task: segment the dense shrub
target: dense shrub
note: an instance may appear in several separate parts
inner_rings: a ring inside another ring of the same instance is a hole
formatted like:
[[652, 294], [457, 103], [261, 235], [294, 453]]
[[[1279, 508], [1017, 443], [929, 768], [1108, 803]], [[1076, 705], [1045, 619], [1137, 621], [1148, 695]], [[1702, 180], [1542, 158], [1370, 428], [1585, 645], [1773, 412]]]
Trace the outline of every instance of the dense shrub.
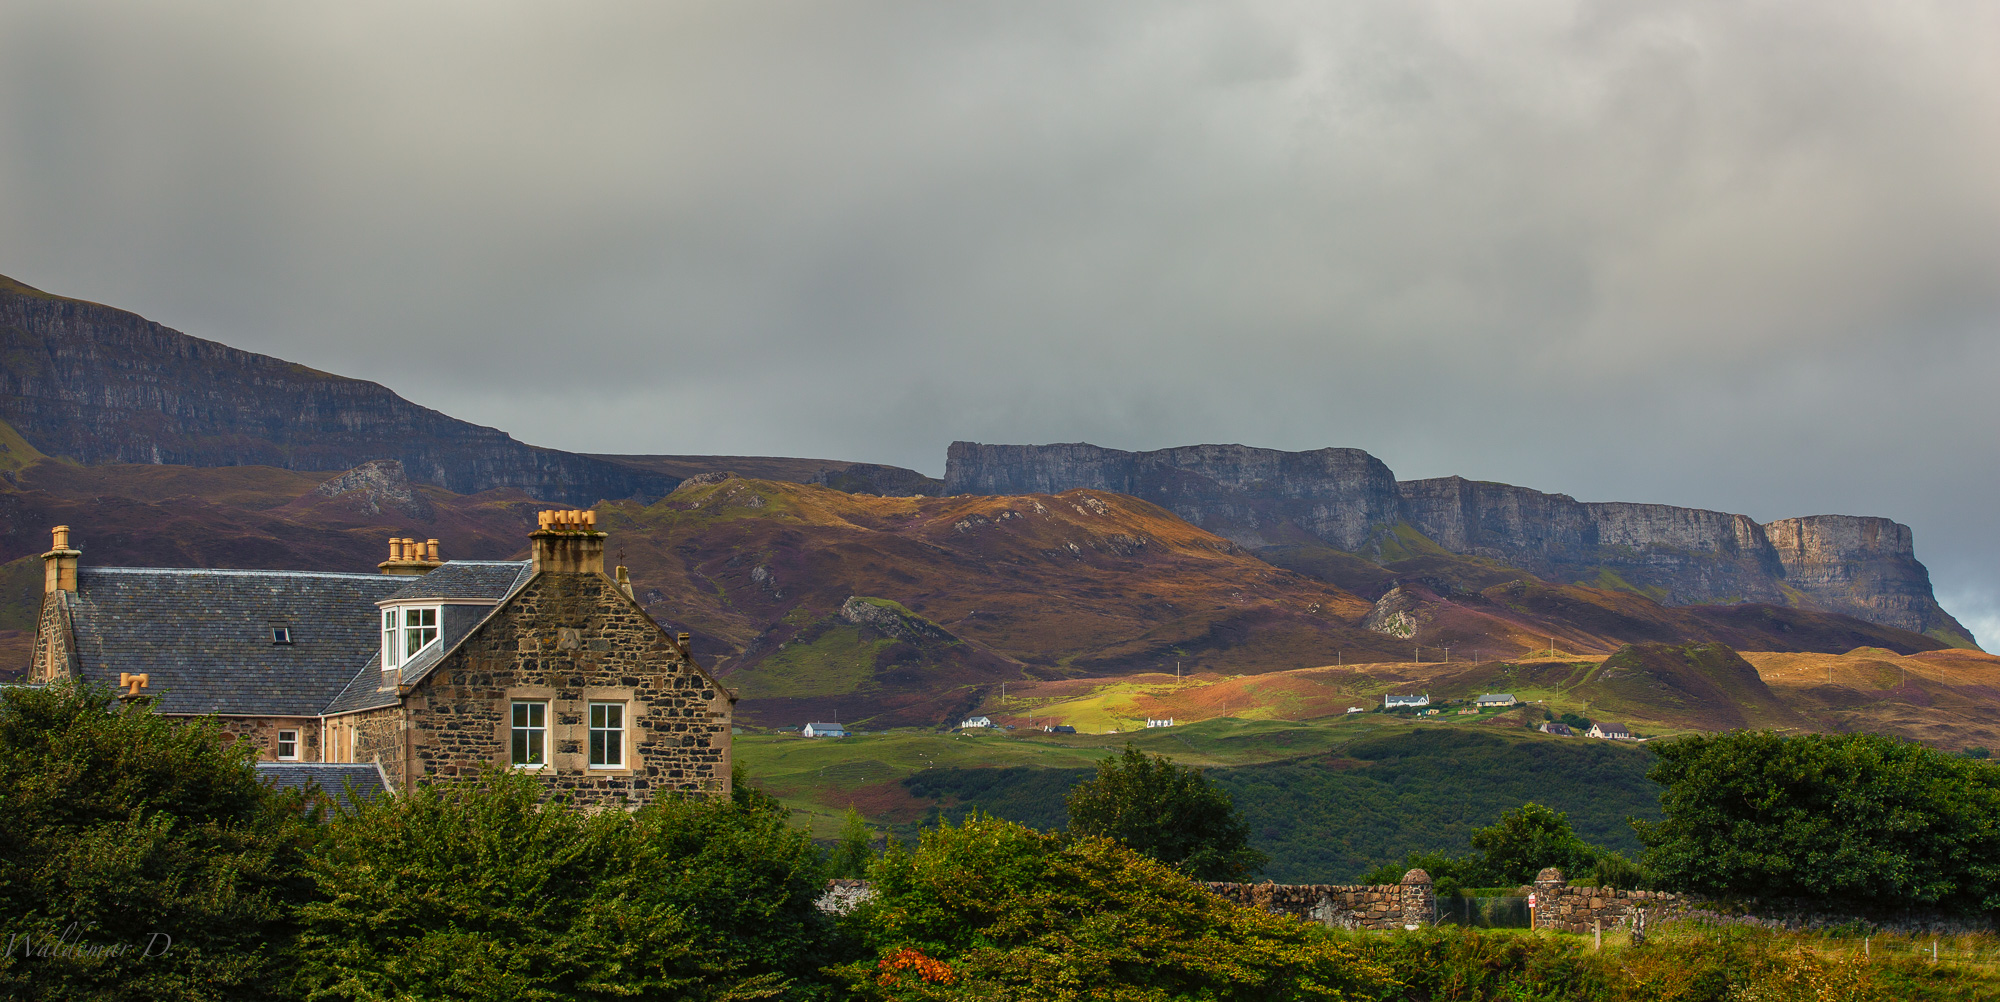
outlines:
[[[273, 794], [257, 782], [249, 747], [232, 743], [212, 721], [177, 722], [151, 714], [144, 699], [121, 705], [105, 688], [75, 683], [46, 689], [0, 688], [0, 931], [9, 953], [0, 963], [0, 995], [23, 1000], [264, 998], [283, 973], [290, 901], [302, 888], [297, 876], [302, 848], [311, 833], [299, 798]], [[120, 954], [76, 955], [75, 945], [125, 948]]]
[[1650, 775], [1665, 787], [1663, 822], [1639, 825], [1646, 865], [1664, 886], [1707, 894], [1816, 899], [1891, 907], [1935, 905], [1989, 911], [2000, 909], [2000, 766], [1943, 753], [1902, 739], [1870, 734], [1782, 736], [1771, 732], [1737, 732], [1686, 736], [1652, 746], [1658, 762]]
[[1599, 885], [1632, 888], [1648, 883], [1639, 867], [1621, 855], [1587, 843], [1573, 833], [1566, 815], [1533, 802], [1503, 813], [1494, 823], [1473, 832], [1470, 840], [1478, 853], [1457, 858], [1438, 851], [1414, 854], [1400, 864], [1387, 864], [1364, 875], [1363, 883], [1395, 883], [1408, 869], [1421, 868], [1431, 875], [1438, 895], [1448, 897], [1467, 887], [1521, 886], [1530, 882], [1546, 867], [1556, 867], [1570, 880], [1594, 879]]
[[841, 969], [858, 997], [879, 999], [1080, 1000], [1294, 1000], [1371, 998], [1391, 986], [1380, 970], [1358, 960], [1352, 947], [1337, 945], [1321, 927], [1230, 904], [1170, 868], [1107, 838], [1048, 835], [1000, 820], [977, 817], [926, 832], [913, 852], [893, 848], [872, 870], [878, 896], [849, 915], [849, 925], [873, 952], [874, 959]]
[[1444, 928], [1399, 935], [1349, 934], [1345, 938], [1361, 956], [1384, 967], [1404, 987], [1381, 998], [1475, 1002], [1504, 999], [1567, 1000], [1586, 1002], [1881, 1002], [1900, 997], [1886, 985], [1890, 965], [1866, 965], [1855, 949], [1818, 949], [1802, 937], [1747, 929], [1713, 929], [1687, 926], [1662, 930], [1647, 947], [1596, 951], [1583, 939]]
[[1199, 769], [1179, 766], [1163, 755], [1148, 756], [1128, 743], [1122, 755], [1099, 762], [1096, 776], [1076, 785], [1067, 796], [1068, 830], [1079, 835], [1114, 838], [1140, 853], [1194, 877], [1211, 880], [1241, 880], [1260, 869], [1268, 857], [1249, 846], [1249, 828], [1228, 794], [1211, 783]]
[[300, 986], [313, 998], [428, 999], [758, 998], [811, 992], [806, 980], [826, 960], [828, 926], [812, 904], [820, 889], [820, 857], [805, 834], [787, 827], [784, 814], [746, 796], [743, 802], [668, 799], [631, 814], [616, 809], [585, 815], [558, 801], [543, 802], [544, 787], [532, 777], [494, 772], [471, 784], [426, 787], [364, 805], [331, 821], [309, 868], [320, 898], [302, 909]]

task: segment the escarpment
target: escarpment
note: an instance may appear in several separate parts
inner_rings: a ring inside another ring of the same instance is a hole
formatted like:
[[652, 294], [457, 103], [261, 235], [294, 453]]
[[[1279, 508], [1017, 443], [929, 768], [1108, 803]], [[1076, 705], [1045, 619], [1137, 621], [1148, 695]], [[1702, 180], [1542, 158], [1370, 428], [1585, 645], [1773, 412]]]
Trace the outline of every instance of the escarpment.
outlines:
[[665, 495], [679, 480], [595, 458], [527, 445], [496, 429], [465, 422], [410, 402], [377, 383], [343, 377], [187, 335], [123, 310], [49, 294], [0, 278], [0, 349], [9, 361], [0, 370], [0, 417], [43, 453], [90, 464], [143, 463], [215, 467], [257, 465], [308, 471], [346, 470], [376, 459], [398, 459], [411, 479], [464, 494], [513, 486], [545, 500], [590, 504], [598, 499]]
[[1423, 549], [1498, 562], [1550, 580], [1635, 591], [1667, 605], [1770, 603], [1838, 613], [1960, 644], [1971, 643], [1971, 633], [1936, 602], [1925, 567], [1915, 558], [1909, 528], [1884, 518], [1823, 515], [1759, 523], [1745, 515], [1657, 504], [1588, 502], [1511, 485], [1448, 477], [1398, 482], [1383, 462], [1357, 449], [1327, 449], [1294, 453], [1229, 445], [1126, 452], [1079, 443], [1044, 446], [988, 445], [957, 441], [948, 454], [944, 493], [1054, 492], [1076, 487], [1122, 491], [1160, 504], [1195, 524], [1253, 549], [1315, 543], [1385, 563], [1421, 558]]

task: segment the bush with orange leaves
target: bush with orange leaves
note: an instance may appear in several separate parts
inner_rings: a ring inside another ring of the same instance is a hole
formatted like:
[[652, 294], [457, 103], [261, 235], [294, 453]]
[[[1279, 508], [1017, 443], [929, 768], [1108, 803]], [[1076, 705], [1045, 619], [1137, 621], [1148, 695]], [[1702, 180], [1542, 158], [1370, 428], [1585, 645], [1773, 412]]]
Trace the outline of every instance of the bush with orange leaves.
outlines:
[[1355, 948], [1306, 923], [1237, 906], [1203, 889], [1184, 876], [1109, 839], [1043, 834], [1006, 821], [976, 816], [926, 833], [914, 851], [891, 850], [871, 870], [878, 896], [846, 916], [846, 927], [869, 947], [875, 959], [835, 969], [858, 998], [882, 1000], [1074, 1000], [1078, 1002], [1147, 1002], [1192, 998], [1226, 1002], [1277, 999], [1330, 1001], [1379, 997], [1396, 986], [1385, 968], [1362, 959]]

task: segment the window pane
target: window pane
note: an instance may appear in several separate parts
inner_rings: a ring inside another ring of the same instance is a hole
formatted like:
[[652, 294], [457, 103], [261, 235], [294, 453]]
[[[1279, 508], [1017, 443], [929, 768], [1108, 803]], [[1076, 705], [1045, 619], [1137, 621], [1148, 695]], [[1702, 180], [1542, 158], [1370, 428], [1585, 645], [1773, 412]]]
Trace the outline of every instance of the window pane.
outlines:
[[616, 729], [622, 728], [623, 705], [615, 703], [609, 704], [600, 704], [606, 712], [606, 718], [604, 726]]
[[512, 736], [512, 747], [511, 762], [516, 765], [531, 764], [527, 756], [527, 736], [529, 732], [524, 729], [514, 729]]
[[528, 712], [531, 704], [517, 702], [512, 705], [513, 727], [524, 727], [528, 725]]
[[590, 735], [590, 765], [603, 765], [610, 764], [606, 757], [606, 748], [608, 744], [608, 733], [601, 730], [593, 730]]
[[538, 702], [526, 703], [529, 713], [529, 725], [538, 728], [544, 727], [544, 713], [546, 704]]
[[543, 752], [543, 746], [544, 732], [539, 729], [532, 729], [528, 731], [529, 764], [540, 764], [544, 763]]

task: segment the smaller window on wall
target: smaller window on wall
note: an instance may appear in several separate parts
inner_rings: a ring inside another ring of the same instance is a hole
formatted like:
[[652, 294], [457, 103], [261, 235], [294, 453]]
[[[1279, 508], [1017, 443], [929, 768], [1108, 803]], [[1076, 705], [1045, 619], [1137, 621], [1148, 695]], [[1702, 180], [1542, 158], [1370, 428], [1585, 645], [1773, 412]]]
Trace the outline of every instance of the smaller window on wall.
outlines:
[[625, 705], [621, 702], [594, 702], [589, 705], [589, 740], [590, 750], [589, 765], [593, 768], [623, 768], [624, 722]]
[[512, 726], [511, 761], [513, 765], [531, 768], [545, 766], [547, 762], [546, 727], [547, 704], [539, 701], [514, 701], [512, 705]]
[[278, 730], [277, 735], [277, 758], [282, 761], [292, 761], [298, 759], [298, 730]]

